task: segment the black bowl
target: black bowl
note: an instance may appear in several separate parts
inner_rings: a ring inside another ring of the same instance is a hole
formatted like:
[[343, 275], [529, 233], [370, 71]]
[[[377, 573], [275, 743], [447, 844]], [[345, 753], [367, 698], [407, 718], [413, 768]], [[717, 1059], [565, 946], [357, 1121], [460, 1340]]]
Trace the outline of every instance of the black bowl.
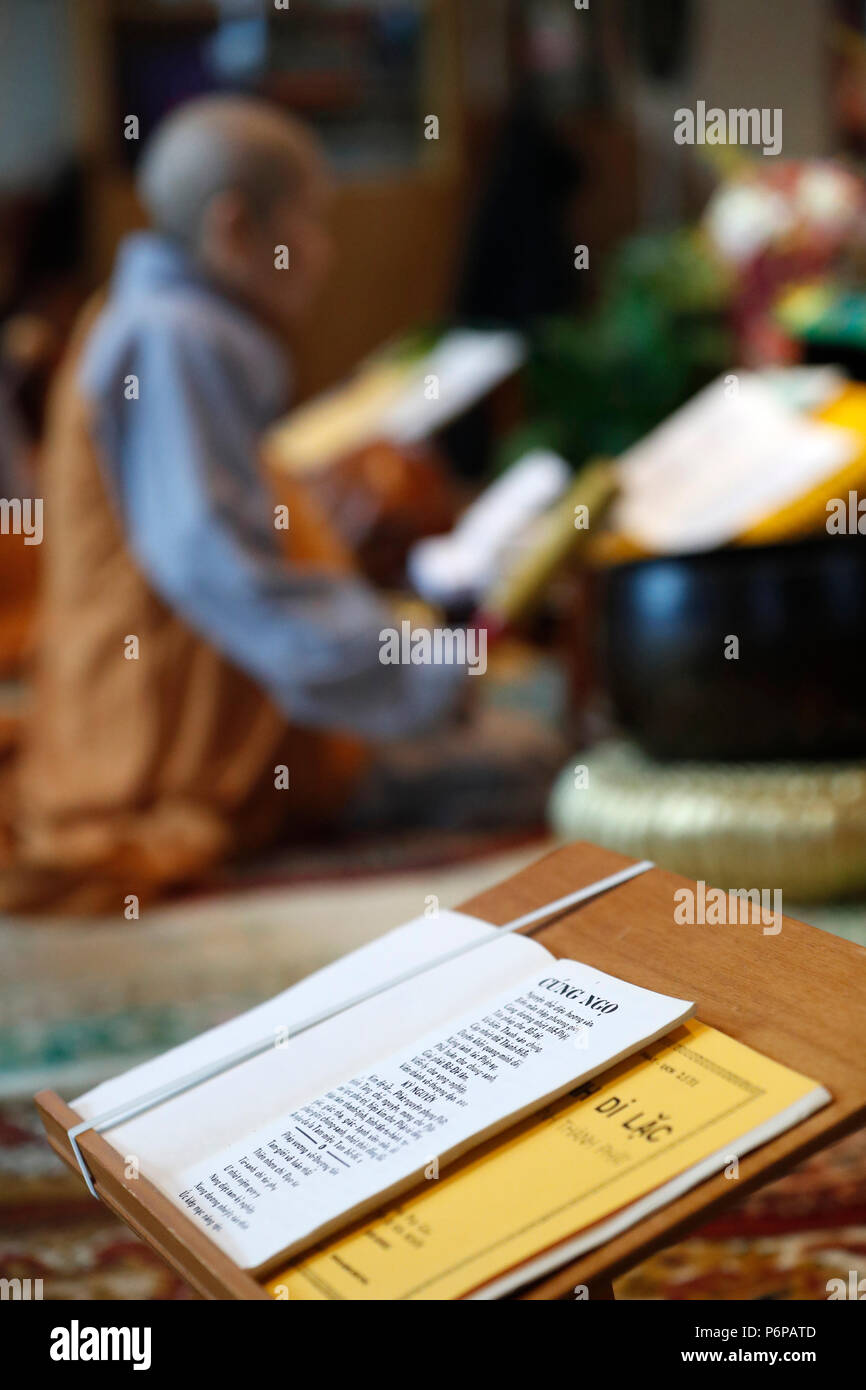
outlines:
[[731, 549], [652, 559], [613, 568], [602, 575], [600, 600], [602, 673], [619, 722], [649, 753], [664, 758], [737, 759], [828, 759], [866, 756], [866, 537], [842, 534], [788, 544]]

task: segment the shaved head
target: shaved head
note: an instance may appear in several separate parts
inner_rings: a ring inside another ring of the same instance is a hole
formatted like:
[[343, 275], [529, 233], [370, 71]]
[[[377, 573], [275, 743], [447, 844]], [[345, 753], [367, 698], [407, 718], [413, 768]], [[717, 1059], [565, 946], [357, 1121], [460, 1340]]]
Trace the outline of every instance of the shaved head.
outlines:
[[240, 194], [255, 217], [265, 218], [278, 201], [301, 196], [307, 187], [326, 178], [326, 167], [314, 135], [303, 125], [264, 101], [238, 96], [214, 96], [191, 101], [166, 118], [148, 141], [137, 171], [137, 189], [155, 229], [187, 246], [196, 247], [207, 207], [215, 196], [231, 191]]

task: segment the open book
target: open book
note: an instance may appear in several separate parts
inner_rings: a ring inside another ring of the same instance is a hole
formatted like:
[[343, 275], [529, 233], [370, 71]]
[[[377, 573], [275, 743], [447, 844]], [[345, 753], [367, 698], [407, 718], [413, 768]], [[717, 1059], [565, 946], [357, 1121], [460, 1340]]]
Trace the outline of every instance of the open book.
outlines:
[[[857, 419], [852, 410], [826, 410], [827, 420], [813, 417], [791, 406], [762, 374], [740, 371], [716, 379], [618, 459], [616, 467], [622, 492], [610, 515], [614, 530], [651, 553], [688, 553], [725, 545], [766, 529], [773, 518], [796, 513], [800, 502], [827, 487], [829, 497], [842, 487], [863, 454], [863, 440], [856, 430], [828, 420]], [[822, 499], [816, 518], [820, 527], [827, 518]]]
[[[92, 1090], [73, 1103], [83, 1119], [93, 1119], [271, 1034], [274, 1042], [266, 1051], [104, 1132], [108, 1140], [241, 1266], [261, 1273], [417, 1183], [431, 1164], [444, 1165], [666, 1033], [692, 1014], [692, 1004], [646, 990], [571, 960], [557, 960], [536, 940], [508, 934], [464, 914], [441, 910], [434, 918], [418, 918], [334, 963], [253, 1010]], [[482, 938], [484, 945], [457, 959], [439, 963], [289, 1040], [286, 1035], [300, 1021]]]

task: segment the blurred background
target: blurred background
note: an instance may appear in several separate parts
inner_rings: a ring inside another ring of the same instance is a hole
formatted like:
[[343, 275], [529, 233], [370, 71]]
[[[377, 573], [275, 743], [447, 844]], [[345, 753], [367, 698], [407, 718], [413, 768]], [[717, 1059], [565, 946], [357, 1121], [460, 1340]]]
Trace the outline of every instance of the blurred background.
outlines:
[[[490, 664], [479, 695], [513, 758], [509, 716], [530, 716], [549, 736], [535, 794], [496, 825], [449, 824], [286, 847], [135, 923], [0, 921], [0, 1217], [8, 1222], [1, 1272], [42, 1277], [53, 1297], [186, 1297], [185, 1289], [124, 1231], [84, 1203], [43, 1146], [25, 1098], [40, 1085], [78, 1088], [256, 1002], [390, 924], [417, 914], [431, 891], [452, 905], [563, 839], [590, 839], [725, 888], [783, 889], [786, 911], [866, 944], [866, 567], [858, 502], [866, 477], [866, 13], [858, 0], [590, 0], [291, 0], [290, 10], [259, 0], [0, 0], [0, 494], [36, 492], [47, 397], [79, 310], [108, 277], [120, 239], [144, 222], [132, 181], [140, 148], [157, 121], [186, 99], [218, 89], [258, 93], [315, 126], [337, 174], [334, 271], [316, 311], [292, 339], [296, 400], [265, 445], [271, 482], [301, 477], [374, 583], [457, 624], [474, 617], [487, 625]], [[822, 1155], [622, 1281], [618, 1297], [824, 1297], [826, 1280], [855, 1267], [866, 1242], [866, 1146], [856, 1137]], [[0, 551], [0, 746], [11, 749], [27, 694], [27, 654], [38, 591], [39, 549], [4, 534]], [[699, 107], [777, 113], [782, 148], [674, 140], [675, 112]], [[496, 771], [462, 746], [454, 755], [468, 787]], [[421, 387], [431, 372], [455, 389], [428, 413]]]
[[[521, 317], [566, 310], [598, 293], [605, 270], [624, 238], [638, 231], [671, 231], [700, 210], [715, 171], [683, 156], [670, 139], [671, 109], [703, 97], [709, 105], [784, 107], [784, 154], [798, 159], [858, 148], [864, 136], [857, 29], [843, 26], [846, 6], [806, 0], [794, 7], [772, 2], [756, 7], [670, 0], [653, 7], [629, 0], [579, 11], [556, 0], [481, 0], [467, 7], [445, 0], [357, 3], [292, 1], [292, 19], [257, 0], [107, 0], [68, 4], [61, 0], [3, 1], [0, 45], [2, 250], [0, 294], [3, 315], [40, 310], [60, 335], [76, 300], [106, 277], [120, 236], [140, 222], [130, 175], [143, 141], [160, 117], [184, 99], [215, 89], [238, 88], [263, 94], [314, 123], [341, 175], [335, 223], [340, 255], [322, 317], [339, 308], [340, 333], [311, 333], [297, 351], [303, 389], [311, 392], [331, 383], [389, 336], [456, 311]], [[500, 270], [516, 270], [515, 244], [557, 211], [563, 246], [582, 241], [592, 249], [588, 276], [536, 264], [537, 286], [503, 284]], [[498, 194], [510, 223], [498, 263], [483, 254], [484, 218], [496, 219]], [[439, 117], [439, 139], [424, 139], [426, 113]], [[124, 116], [138, 116], [139, 139], [125, 139]], [[526, 198], [532, 187], [543, 193], [539, 205]]]

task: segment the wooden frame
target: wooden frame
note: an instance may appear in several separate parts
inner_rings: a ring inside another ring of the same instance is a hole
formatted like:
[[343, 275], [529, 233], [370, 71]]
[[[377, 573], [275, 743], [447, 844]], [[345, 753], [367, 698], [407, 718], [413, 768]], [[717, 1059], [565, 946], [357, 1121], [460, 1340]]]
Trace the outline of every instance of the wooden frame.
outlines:
[[[561, 1298], [580, 1283], [594, 1292], [656, 1250], [680, 1238], [734, 1200], [866, 1122], [866, 1081], [862, 1061], [862, 1033], [866, 1010], [866, 949], [786, 917], [778, 934], [764, 934], [761, 925], [681, 926], [674, 921], [675, 890], [693, 885], [678, 876], [654, 869], [567, 913], [536, 935], [557, 956], [570, 956], [653, 990], [697, 1001], [697, 1018], [826, 1086], [833, 1099], [824, 1109], [740, 1160], [740, 1179], [731, 1182], [720, 1172], [613, 1239], [519, 1294], [529, 1300]], [[255, 1279], [237, 1266], [144, 1177], [126, 1178], [123, 1158], [102, 1135], [84, 1133], [79, 1141], [102, 1199], [204, 1297], [232, 1299], [268, 1298]], [[462, 909], [498, 925], [631, 863], [616, 853], [580, 843], [553, 852], [509, 879], [463, 904]], [[52, 1148], [77, 1171], [66, 1131], [81, 1118], [52, 1091], [35, 1097]]]

